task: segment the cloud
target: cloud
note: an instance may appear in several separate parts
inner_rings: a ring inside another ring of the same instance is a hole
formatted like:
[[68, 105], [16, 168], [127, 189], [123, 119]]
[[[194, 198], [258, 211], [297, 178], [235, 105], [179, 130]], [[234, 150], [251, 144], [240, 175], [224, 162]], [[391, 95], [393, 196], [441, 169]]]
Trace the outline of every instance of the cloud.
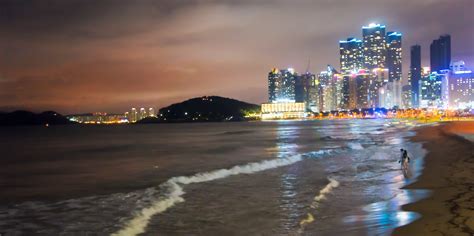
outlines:
[[159, 107], [191, 97], [212, 94], [227, 96], [257, 103], [267, 100], [266, 76], [271, 67], [294, 67], [300, 71], [306, 70], [309, 58], [311, 62], [310, 69], [316, 73], [328, 64], [338, 65], [338, 40], [352, 36], [361, 37], [361, 26], [376, 21], [386, 24], [388, 29], [403, 32], [403, 43], [404, 75], [408, 73], [409, 55], [409, 46], [418, 42], [423, 48], [424, 63], [427, 64], [429, 43], [441, 34], [448, 33], [452, 35], [453, 59], [463, 59], [474, 68], [473, 4], [472, 0], [461, 0], [383, 1], [369, 0], [349, 1], [311, 0], [291, 1], [199, 1], [162, 1], [140, 0], [136, 1], [90, 0], [5, 0], [0, 2], [0, 78], [8, 78], [7, 82], [0, 82], [0, 107], [26, 107], [32, 109], [56, 109], [64, 113], [96, 110], [122, 112], [133, 106], [150, 106]]

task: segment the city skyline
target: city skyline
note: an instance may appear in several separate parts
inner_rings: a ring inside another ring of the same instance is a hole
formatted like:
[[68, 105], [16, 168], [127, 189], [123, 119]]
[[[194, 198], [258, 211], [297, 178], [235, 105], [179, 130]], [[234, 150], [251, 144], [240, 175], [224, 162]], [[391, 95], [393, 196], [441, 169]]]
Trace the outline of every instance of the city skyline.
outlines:
[[[219, 95], [259, 104], [267, 100], [267, 86], [265, 77], [270, 67], [292, 67], [301, 72], [306, 71], [307, 61], [311, 60], [309, 71], [317, 74], [329, 64], [339, 65], [339, 41], [351, 36], [361, 39], [360, 26], [374, 22], [389, 26], [388, 31], [403, 32], [402, 77], [406, 82], [410, 61], [410, 45], [421, 45], [422, 66], [429, 66], [429, 44], [441, 35], [451, 34], [452, 61], [464, 60], [468, 66], [474, 65], [473, 27], [471, 23], [474, 17], [469, 13], [473, 2], [461, 1], [422, 1], [398, 3], [367, 1], [355, 3], [336, 4], [327, 2], [312, 3], [303, 1], [292, 4], [281, 2], [261, 2], [221, 3], [205, 2], [181, 4], [172, 2], [155, 2], [121, 3], [112, 7], [109, 1], [101, 1], [95, 5], [71, 1], [67, 3], [56, 1], [49, 9], [41, 8], [40, 4], [26, 1], [21, 4], [7, 1], [2, 3], [5, 14], [1, 14], [0, 52], [9, 60], [0, 60], [0, 110], [29, 109], [37, 111], [53, 109], [66, 114], [93, 111], [122, 112], [129, 109], [132, 104], [140, 104], [145, 107], [160, 107], [192, 97], [207, 95]], [[74, 13], [62, 22], [55, 21], [62, 16], [61, 9], [72, 13], [74, 8]], [[283, 9], [289, 13], [278, 20], [271, 13]], [[332, 17], [333, 12], [339, 12], [341, 17]], [[323, 20], [331, 16], [330, 24]], [[437, 14], [447, 15], [440, 20]], [[268, 20], [255, 22], [269, 16]], [[354, 11], [358, 12], [356, 16], [349, 14]], [[38, 19], [33, 24], [31, 19]]]

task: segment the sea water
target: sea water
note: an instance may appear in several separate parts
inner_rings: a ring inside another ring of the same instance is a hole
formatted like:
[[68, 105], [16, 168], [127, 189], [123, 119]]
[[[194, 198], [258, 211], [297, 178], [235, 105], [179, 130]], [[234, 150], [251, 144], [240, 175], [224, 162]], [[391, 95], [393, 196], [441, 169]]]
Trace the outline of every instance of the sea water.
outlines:
[[[238, 235], [332, 235], [336, 234], [369, 235], [389, 234], [395, 228], [409, 223], [419, 217], [418, 213], [401, 211], [400, 206], [417, 200], [429, 194], [423, 190], [411, 191], [400, 189], [406, 184], [414, 181], [422, 170], [424, 151], [419, 144], [408, 141], [415, 123], [376, 119], [362, 120], [287, 121], [103, 126], [12, 127], [0, 129], [1, 166], [0, 175], [0, 234], [82, 234], [91, 233], [117, 235], [221, 235], [225, 234]], [[400, 148], [407, 149], [411, 160], [410, 169], [407, 174], [399, 169]]]

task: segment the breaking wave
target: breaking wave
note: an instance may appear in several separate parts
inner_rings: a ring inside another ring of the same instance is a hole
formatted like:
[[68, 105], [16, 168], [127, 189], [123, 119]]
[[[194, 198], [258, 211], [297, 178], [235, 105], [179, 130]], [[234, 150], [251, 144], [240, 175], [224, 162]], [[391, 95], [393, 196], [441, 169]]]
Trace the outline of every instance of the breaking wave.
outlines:
[[333, 189], [338, 187], [339, 186], [339, 182], [336, 180], [332, 178], [328, 178], [329, 182], [322, 190], [320, 190], [319, 194], [316, 196], [315, 197], [312, 204], [311, 203], [311, 208], [317, 208], [319, 204], [322, 200], [326, 199], [326, 195], [330, 193]]
[[[303, 155], [296, 155], [291, 157], [275, 159], [235, 166], [228, 169], [222, 169], [206, 172], [198, 173], [191, 176], [183, 176], [171, 178], [159, 186], [167, 191], [164, 196], [155, 201], [149, 206], [141, 210], [132, 217], [124, 226], [124, 227], [112, 235], [135, 235], [144, 233], [149, 222], [154, 215], [161, 213], [178, 203], [185, 202], [184, 198], [182, 197], [185, 193], [183, 189], [183, 185], [206, 182], [224, 178], [235, 175], [244, 174], [250, 174], [266, 170], [289, 165], [303, 160]], [[312, 154], [324, 154], [329, 152], [322, 150], [321, 151], [315, 152]]]
[[[314, 199], [311, 205], [309, 206], [313, 209], [316, 209], [319, 205], [322, 200], [326, 199], [326, 195], [330, 193], [333, 189], [338, 187], [340, 183], [336, 180], [332, 178], [328, 178], [329, 182], [324, 188], [320, 190], [318, 195], [314, 197]], [[299, 226], [300, 224], [300, 227], [298, 231], [297, 230], [298, 234], [302, 234], [305, 226], [308, 224], [312, 223], [314, 220], [314, 216], [310, 213], [308, 212], [306, 218], [300, 221]]]
[[325, 137], [321, 137], [320, 140], [327, 141], [348, 141], [356, 139], [352, 136], [323, 136]]
[[348, 143], [347, 145], [350, 149], [357, 150], [361, 150], [365, 148], [359, 143]]

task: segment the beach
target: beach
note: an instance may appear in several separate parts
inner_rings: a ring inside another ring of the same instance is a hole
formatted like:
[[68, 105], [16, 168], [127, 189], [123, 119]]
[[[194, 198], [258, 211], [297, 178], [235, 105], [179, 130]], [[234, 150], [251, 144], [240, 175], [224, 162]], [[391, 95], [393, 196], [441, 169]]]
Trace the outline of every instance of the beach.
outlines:
[[441, 123], [436, 126], [424, 127], [417, 129], [417, 135], [411, 138], [411, 142], [423, 142], [423, 147], [428, 152], [425, 158], [423, 174], [415, 182], [404, 187], [404, 189], [414, 190], [415, 189], [425, 189], [431, 191], [431, 195], [425, 199], [409, 204], [403, 206], [402, 209], [406, 211], [413, 211], [421, 214], [422, 217], [410, 224], [398, 228], [394, 231], [394, 235], [474, 235], [474, 153], [473, 155], [474, 146], [471, 138], [474, 133], [474, 122], [467, 122], [451, 122]]

